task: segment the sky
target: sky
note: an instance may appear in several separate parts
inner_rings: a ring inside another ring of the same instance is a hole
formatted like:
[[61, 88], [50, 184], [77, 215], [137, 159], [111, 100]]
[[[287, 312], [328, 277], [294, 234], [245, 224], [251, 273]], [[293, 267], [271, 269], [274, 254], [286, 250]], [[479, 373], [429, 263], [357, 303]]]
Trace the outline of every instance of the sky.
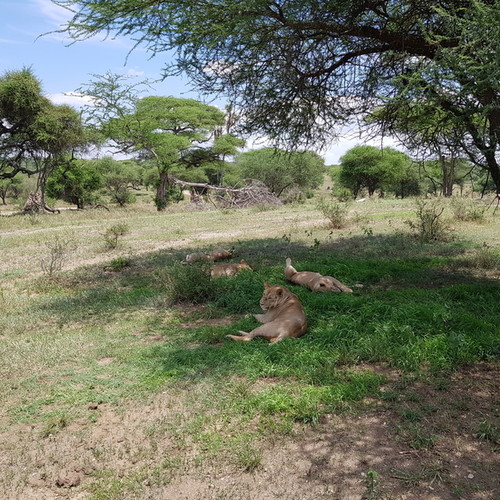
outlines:
[[[77, 89], [95, 79], [94, 75], [101, 75], [109, 72], [134, 77], [139, 81], [147, 79], [156, 81], [151, 90], [151, 95], [183, 97], [204, 100], [191, 86], [186, 78], [172, 77], [160, 81], [162, 68], [168, 60], [166, 54], [153, 58], [142, 48], [133, 49], [133, 41], [123, 38], [111, 39], [100, 35], [86, 41], [74, 43], [63, 33], [54, 33], [71, 17], [67, 10], [57, 6], [49, 0], [0, 0], [0, 77], [7, 71], [14, 71], [29, 67], [40, 81], [45, 95], [56, 104], [67, 104], [78, 107], [82, 100], [74, 95]], [[349, 135], [341, 138], [323, 151], [318, 151], [325, 159], [326, 165], [337, 164], [341, 156], [348, 150], [357, 145], [365, 143], [356, 133], [351, 131]], [[378, 147], [392, 145], [391, 141], [378, 139], [367, 143]], [[210, 102], [205, 100], [209, 104], [223, 106], [224, 102], [220, 100]], [[249, 147], [262, 147], [263, 143], [258, 141]]]

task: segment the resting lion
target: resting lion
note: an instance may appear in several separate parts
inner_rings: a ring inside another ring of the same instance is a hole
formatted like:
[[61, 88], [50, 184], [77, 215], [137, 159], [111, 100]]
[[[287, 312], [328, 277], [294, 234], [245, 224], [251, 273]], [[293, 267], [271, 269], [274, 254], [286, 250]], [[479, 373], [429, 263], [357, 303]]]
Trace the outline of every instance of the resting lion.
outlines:
[[211, 268], [211, 277], [214, 278], [221, 277], [232, 276], [246, 269], [249, 270], [253, 270], [243, 258], [240, 263], [226, 263], [213, 265]]
[[352, 293], [352, 289], [351, 289], [336, 279], [330, 276], [324, 276], [319, 273], [307, 271], [303, 271], [299, 272], [292, 266], [290, 258], [287, 258], [285, 268], [285, 276], [287, 280], [295, 284], [304, 286], [315, 292], [327, 291]]
[[234, 252], [234, 248], [230, 250], [222, 249], [223, 248], [218, 248], [206, 253], [199, 252], [188, 254], [182, 262], [184, 264], [191, 264], [197, 262], [213, 262], [228, 259], [232, 257]]
[[255, 318], [263, 324], [249, 332], [239, 331], [240, 336], [232, 335], [226, 336], [237, 341], [249, 341], [256, 337], [262, 337], [273, 343], [277, 342], [287, 337], [297, 338], [305, 333], [307, 329], [307, 323], [304, 311], [299, 298], [285, 287], [264, 283], [264, 291], [260, 301], [260, 307], [266, 313], [255, 315]]

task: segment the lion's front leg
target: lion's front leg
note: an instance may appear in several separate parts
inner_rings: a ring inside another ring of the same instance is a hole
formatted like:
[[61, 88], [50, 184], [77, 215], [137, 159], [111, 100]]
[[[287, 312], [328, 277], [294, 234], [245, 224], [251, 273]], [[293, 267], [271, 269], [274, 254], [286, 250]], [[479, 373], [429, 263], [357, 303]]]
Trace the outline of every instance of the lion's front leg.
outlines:
[[255, 314], [254, 316], [256, 320], [262, 323], [268, 323], [274, 320], [278, 313], [278, 312], [274, 310], [270, 310], [263, 314]]

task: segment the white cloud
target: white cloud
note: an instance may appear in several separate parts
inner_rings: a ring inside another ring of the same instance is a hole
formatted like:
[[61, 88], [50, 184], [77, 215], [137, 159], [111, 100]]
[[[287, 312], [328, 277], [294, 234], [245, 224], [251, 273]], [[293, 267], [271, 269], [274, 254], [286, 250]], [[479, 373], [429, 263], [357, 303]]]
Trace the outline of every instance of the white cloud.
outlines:
[[26, 42], [21, 41], [13, 39], [0, 38], [0, 44], [6, 44], [17, 45], [26, 44]]
[[49, 20], [58, 27], [67, 23], [71, 19], [72, 15], [71, 11], [55, 4], [50, 0], [31, 0], [32, 5], [33, 3], [33, 8], [37, 9], [45, 18]]
[[[58, 41], [62, 41], [69, 44], [72, 40], [67, 33], [57, 31], [62, 30], [66, 27], [73, 17], [74, 13], [73, 11], [55, 4], [50, 0], [29, 0], [33, 6], [33, 9], [40, 13], [40, 15], [50, 27], [43, 36]], [[114, 46], [119, 49], [130, 50], [133, 46], [129, 39], [121, 38], [116, 38], [103, 34], [102, 38], [97, 35], [85, 40], [82, 40], [78, 43], [105, 43]]]
[[79, 108], [85, 105], [92, 105], [94, 101], [94, 98], [90, 96], [75, 92], [68, 92], [66, 93], [62, 93], [50, 94], [46, 96], [52, 103], [59, 105], [65, 104], [74, 107]]

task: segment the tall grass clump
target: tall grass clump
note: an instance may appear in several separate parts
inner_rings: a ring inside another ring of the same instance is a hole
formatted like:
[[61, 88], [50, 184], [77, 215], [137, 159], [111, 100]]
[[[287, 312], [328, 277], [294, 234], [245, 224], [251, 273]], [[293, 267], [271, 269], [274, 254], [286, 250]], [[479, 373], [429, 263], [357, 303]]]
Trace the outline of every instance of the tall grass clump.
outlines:
[[485, 222], [486, 207], [478, 205], [478, 203], [471, 199], [467, 198], [453, 198], [451, 205], [453, 216], [453, 218], [460, 221], [478, 222]]
[[154, 280], [156, 284], [164, 294], [167, 305], [171, 305], [186, 302], [196, 304], [206, 303], [214, 298], [214, 291], [208, 270], [203, 267], [195, 266], [188, 266], [177, 262], [154, 273]]
[[468, 268], [482, 270], [500, 270], [500, 253], [494, 248], [485, 243], [481, 246], [474, 248], [471, 252], [460, 258], [456, 259], [454, 265], [459, 268], [463, 267]]
[[317, 203], [317, 208], [329, 221], [330, 227], [334, 229], [341, 229], [347, 226], [348, 217], [350, 206], [350, 202], [336, 202], [332, 201], [328, 202], [323, 199]]
[[416, 220], [407, 220], [406, 222], [419, 240], [423, 242], [442, 241], [448, 240], [450, 235], [450, 229], [445, 220], [444, 213], [445, 207], [440, 204], [433, 201], [417, 200], [417, 204], [415, 212], [416, 216]]

